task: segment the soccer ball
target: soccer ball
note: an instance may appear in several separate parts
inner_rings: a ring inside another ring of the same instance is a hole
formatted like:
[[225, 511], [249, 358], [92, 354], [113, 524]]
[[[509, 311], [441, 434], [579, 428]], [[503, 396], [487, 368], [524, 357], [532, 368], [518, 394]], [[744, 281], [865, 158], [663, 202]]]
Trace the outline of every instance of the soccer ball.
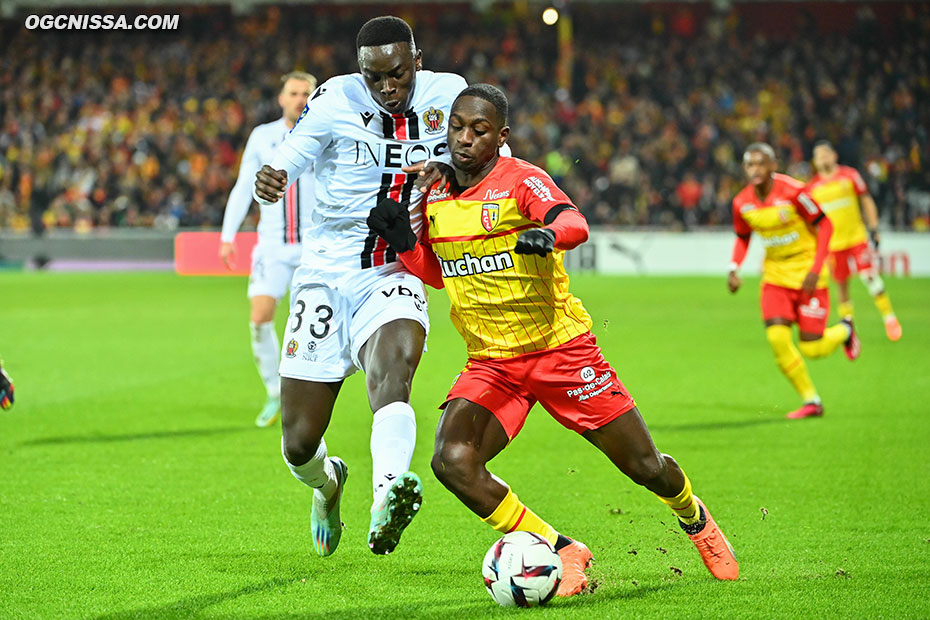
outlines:
[[530, 607], [543, 605], [555, 595], [562, 577], [562, 563], [560, 557], [552, 545], [543, 537], [535, 533], [519, 531], [506, 534], [492, 545], [484, 558], [483, 571], [484, 583], [491, 597], [502, 606]]

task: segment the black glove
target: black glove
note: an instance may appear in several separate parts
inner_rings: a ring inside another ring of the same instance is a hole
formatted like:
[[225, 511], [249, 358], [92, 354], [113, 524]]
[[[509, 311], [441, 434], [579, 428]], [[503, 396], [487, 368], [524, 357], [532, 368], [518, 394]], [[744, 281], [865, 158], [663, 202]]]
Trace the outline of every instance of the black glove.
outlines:
[[11, 379], [1, 367], [0, 369], [0, 409], [9, 409], [12, 407], [14, 400], [14, 387]]
[[514, 251], [517, 254], [535, 254], [544, 257], [549, 253], [553, 251], [555, 240], [555, 234], [552, 230], [545, 228], [536, 228], [525, 231], [518, 237]]
[[873, 229], [869, 231], [869, 234], [872, 244], [874, 250], [877, 251], [879, 247], [880, 238], [879, 237], [879, 233], [877, 229]]
[[411, 228], [408, 209], [393, 199], [385, 198], [374, 208], [370, 212], [367, 222], [370, 229], [386, 240], [392, 249], [399, 253], [414, 250], [418, 239]]

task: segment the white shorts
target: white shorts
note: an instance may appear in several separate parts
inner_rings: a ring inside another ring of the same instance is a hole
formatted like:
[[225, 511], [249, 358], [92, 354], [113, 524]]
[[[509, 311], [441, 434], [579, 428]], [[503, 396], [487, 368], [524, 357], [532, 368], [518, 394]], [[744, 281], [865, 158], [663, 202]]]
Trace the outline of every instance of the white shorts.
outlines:
[[399, 319], [407, 319], [419, 322], [428, 334], [429, 325], [425, 287], [419, 279], [405, 272], [382, 273], [376, 268], [359, 271], [347, 277], [325, 283], [305, 284], [292, 291], [289, 317], [284, 339], [279, 373], [283, 377], [319, 382], [334, 382], [344, 379], [362, 367], [358, 357], [362, 347], [381, 326]]
[[248, 287], [248, 297], [263, 296], [270, 296], [277, 300], [282, 298], [290, 285], [295, 270], [300, 265], [301, 249], [300, 244], [265, 244], [259, 243], [253, 248], [251, 270]]

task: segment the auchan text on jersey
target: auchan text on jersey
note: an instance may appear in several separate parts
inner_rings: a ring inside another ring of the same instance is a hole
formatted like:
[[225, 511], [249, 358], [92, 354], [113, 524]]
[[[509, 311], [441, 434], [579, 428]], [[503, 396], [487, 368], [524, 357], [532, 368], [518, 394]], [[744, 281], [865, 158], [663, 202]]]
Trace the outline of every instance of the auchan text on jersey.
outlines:
[[455, 260], [440, 260], [444, 277], [466, 276], [491, 272], [500, 271], [514, 267], [513, 259], [509, 252], [505, 251], [498, 254], [475, 257], [465, 252], [462, 258]]

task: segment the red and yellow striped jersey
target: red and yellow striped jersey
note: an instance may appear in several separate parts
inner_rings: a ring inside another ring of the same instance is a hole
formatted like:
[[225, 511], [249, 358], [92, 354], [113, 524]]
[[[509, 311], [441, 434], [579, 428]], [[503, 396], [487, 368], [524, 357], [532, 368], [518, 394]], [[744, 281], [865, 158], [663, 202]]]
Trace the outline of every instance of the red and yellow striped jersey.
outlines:
[[518, 235], [525, 230], [541, 226], [550, 208], [572, 202], [543, 170], [525, 161], [510, 157], [501, 157], [495, 167], [481, 182], [455, 195], [433, 189], [426, 201], [427, 232], [425, 239], [439, 259], [444, 283], [451, 302], [451, 320], [465, 340], [469, 357], [475, 359], [507, 358], [556, 347], [590, 330], [593, 322], [580, 301], [568, 291], [569, 280], [563, 265], [564, 251], [557, 249], [544, 258], [537, 255], [517, 255], [513, 251]]
[[[815, 260], [817, 239], [811, 225], [823, 213], [814, 200], [804, 192], [804, 184], [789, 176], [775, 173], [771, 192], [763, 199], [757, 198], [754, 186], [748, 185], [733, 199], [733, 224], [736, 235], [747, 236], [754, 232], [758, 234], [765, 248], [765, 259], [763, 265], [763, 282], [792, 289], [800, 289]], [[827, 287], [827, 270], [822, 269], [817, 287]]]
[[841, 251], [867, 242], [867, 233], [861, 214], [859, 197], [868, 193], [868, 188], [856, 169], [840, 165], [834, 175], [828, 178], [817, 175], [811, 180], [806, 189], [830, 219], [835, 228], [828, 248], [832, 251]]

